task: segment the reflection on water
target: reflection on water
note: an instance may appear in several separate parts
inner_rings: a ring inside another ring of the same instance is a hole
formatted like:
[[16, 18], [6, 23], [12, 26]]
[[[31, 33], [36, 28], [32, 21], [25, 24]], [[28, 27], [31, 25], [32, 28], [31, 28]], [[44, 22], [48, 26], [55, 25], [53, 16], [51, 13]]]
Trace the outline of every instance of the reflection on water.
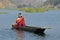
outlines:
[[47, 35], [44, 33], [34, 33], [39, 36], [45, 37]]
[[23, 40], [24, 36], [24, 34], [23, 30], [18, 30], [17, 33], [17, 37], [18, 35], [17, 40]]

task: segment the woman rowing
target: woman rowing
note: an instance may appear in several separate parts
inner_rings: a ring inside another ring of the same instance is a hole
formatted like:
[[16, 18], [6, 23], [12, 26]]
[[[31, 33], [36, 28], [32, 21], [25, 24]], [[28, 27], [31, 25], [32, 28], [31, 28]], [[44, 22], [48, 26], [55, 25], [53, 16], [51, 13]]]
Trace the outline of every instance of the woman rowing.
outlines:
[[16, 23], [14, 28], [19, 29], [17, 28], [21, 27], [25, 28], [26, 26], [24, 17], [20, 14], [22, 13], [19, 13], [18, 16], [17, 20], [16, 18]]

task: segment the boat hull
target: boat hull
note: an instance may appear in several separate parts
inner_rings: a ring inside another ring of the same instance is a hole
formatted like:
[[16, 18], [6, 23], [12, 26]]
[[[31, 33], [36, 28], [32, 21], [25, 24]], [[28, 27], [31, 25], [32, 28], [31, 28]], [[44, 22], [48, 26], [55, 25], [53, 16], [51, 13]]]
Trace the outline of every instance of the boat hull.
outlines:
[[17, 29], [15, 27], [15, 25], [12, 25], [12, 29], [20, 30], [28, 31], [29, 32], [40, 33], [44, 33], [45, 29], [45, 28], [38, 27], [28, 26], [24, 27], [26, 28], [20, 27]]

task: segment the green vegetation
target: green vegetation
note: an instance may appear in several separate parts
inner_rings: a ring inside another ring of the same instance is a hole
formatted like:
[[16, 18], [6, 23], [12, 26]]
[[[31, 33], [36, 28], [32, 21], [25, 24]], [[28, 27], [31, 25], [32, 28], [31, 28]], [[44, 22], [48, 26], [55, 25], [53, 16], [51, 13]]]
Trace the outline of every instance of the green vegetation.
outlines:
[[47, 10], [60, 10], [60, 8], [47, 8]]
[[17, 10], [17, 8], [6, 8], [9, 10]]
[[21, 11], [32, 12], [42, 12], [49, 11], [45, 8], [19, 8], [17, 9]]
[[0, 14], [9, 14], [6, 12], [0, 12]]
[[45, 12], [49, 10], [60, 10], [60, 8], [17, 8], [17, 10], [28, 12]]
[[60, 10], [60, 8], [29, 8], [26, 7], [22, 8], [8, 8], [8, 10], [16, 10], [28, 12], [45, 12], [49, 10]]

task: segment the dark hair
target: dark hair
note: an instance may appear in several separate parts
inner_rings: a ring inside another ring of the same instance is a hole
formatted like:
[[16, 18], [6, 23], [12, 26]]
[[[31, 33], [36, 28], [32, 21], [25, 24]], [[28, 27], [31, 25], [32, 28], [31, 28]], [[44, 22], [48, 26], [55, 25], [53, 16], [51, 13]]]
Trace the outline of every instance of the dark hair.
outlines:
[[21, 13], [18, 13], [18, 15], [21, 15]]

